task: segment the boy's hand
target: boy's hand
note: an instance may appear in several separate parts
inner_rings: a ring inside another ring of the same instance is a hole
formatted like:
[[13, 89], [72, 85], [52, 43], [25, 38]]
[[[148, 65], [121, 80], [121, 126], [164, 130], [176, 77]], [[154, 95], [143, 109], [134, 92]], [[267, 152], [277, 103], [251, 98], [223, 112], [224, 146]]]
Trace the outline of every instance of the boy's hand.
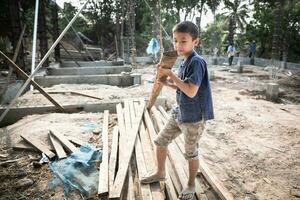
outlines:
[[162, 68], [160, 64], [158, 64], [157, 67], [157, 77], [170, 76], [171, 72], [172, 73], [170, 69], [168, 69]]

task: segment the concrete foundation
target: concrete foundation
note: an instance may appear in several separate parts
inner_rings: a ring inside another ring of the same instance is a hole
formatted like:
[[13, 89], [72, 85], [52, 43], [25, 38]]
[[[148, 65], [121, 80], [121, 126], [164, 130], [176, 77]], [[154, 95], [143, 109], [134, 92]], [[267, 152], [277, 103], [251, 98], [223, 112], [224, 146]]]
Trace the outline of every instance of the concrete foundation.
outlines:
[[[14, 123], [26, 116], [28, 115], [52, 113], [57, 112], [57, 110], [55, 106], [50, 105], [48, 106], [30, 106], [25, 107], [11, 108], [5, 117], [0, 123], [0, 128]], [[83, 103], [81, 104], [63, 105], [63, 106], [68, 113], [75, 113], [82, 112], [82, 111], [95, 113], [98, 112], [102, 112], [105, 110], [109, 110], [110, 113], [116, 113], [116, 105], [123, 102], [120, 100], [112, 100], [108, 102], [107, 102], [88, 104]], [[164, 97], [159, 97], [154, 105], [158, 106], [160, 105], [166, 109], [167, 107], [167, 99]], [[0, 115], [6, 110], [2, 107], [0, 110]], [[146, 101], [150, 98], [145, 98]]]
[[[49, 87], [54, 85], [63, 84], [102, 84], [116, 86], [125, 87], [134, 85], [134, 80], [136, 80], [142, 74], [137, 74], [133, 75], [125, 73], [121, 74], [101, 75], [79, 75], [57, 76], [35, 76], [34, 80], [41, 86], [45, 87]], [[141, 82], [137, 83], [135, 84], [141, 84]], [[141, 77], [139, 80], [141, 81]]]
[[266, 86], [266, 99], [270, 101], [276, 101], [278, 98], [279, 89], [279, 85], [276, 83], [268, 83]]
[[215, 78], [215, 75], [214, 70], [210, 69], [208, 71], [209, 78], [212, 82]]
[[78, 67], [52, 68], [47, 68], [47, 74], [50, 75], [91, 75], [112, 74], [119, 74], [122, 72], [129, 72], [133, 69], [129, 66], [107, 66], [105, 67]]
[[237, 73], [243, 73], [243, 65], [237, 65]]
[[[82, 67], [97, 67], [114, 66], [119, 66], [124, 65], [124, 61], [123, 60], [113, 61], [99, 60], [101, 61], [78, 61], [77, 63]], [[60, 66], [61, 67], [78, 67], [78, 65], [73, 61], [63, 61]]]
[[0, 94], [1, 98], [1, 104], [7, 104], [11, 102], [15, 97], [18, 92], [22, 86], [24, 82], [25, 81], [18, 80], [14, 83], [12, 83], [8, 85], [7, 89], [3, 95], [1, 96]]

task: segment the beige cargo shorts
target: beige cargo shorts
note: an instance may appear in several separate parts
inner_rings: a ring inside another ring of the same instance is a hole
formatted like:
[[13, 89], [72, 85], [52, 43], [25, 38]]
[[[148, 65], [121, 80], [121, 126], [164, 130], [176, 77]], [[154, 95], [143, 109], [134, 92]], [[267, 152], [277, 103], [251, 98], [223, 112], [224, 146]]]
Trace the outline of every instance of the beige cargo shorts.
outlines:
[[172, 115], [171, 115], [163, 129], [160, 131], [154, 142], [157, 146], [166, 147], [171, 143], [173, 139], [174, 139], [182, 133], [183, 133], [184, 137], [185, 151], [184, 155], [186, 160], [193, 160], [198, 159], [198, 143], [203, 131], [205, 127], [205, 122], [203, 121], [198, 122], [194, 123], [180, 123], [176, 120], [176, 116]]

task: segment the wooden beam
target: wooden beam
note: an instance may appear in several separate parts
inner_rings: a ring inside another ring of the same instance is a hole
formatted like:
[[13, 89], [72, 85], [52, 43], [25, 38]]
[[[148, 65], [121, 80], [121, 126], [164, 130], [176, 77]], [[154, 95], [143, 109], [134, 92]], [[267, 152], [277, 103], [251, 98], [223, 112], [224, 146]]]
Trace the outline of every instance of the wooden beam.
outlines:
[[[173, 173], [169, 173], [172, 172], [173, 172], [173, 170], [169, 170], [170, 164], [169, 165], [170, 161], [168, 157], [167, 158], [167, 163], [166, 182], [166, 187], [169, 199], [177, 199], [177, 195], [175, 189], [177, 189], [177, 193], [180, 192], [177, 188], [174, 188], [175, 184], [173, 185], [172, 181], [175, 177]], [[156, 136], [156, 133], [151, 119], [149, 114], [148, 110], [145, 110], [144, 117], [148, 133], [151, 139], [150, 139], [152, 146], [153, 149], [154, 147], [154, 142], [153, 142]], [[140, 137], [143, 138], [145, 138], [145, 136]], [[156, 159], [154, 159], [156, 164]], [[154, 152], [153, 155], [155, 156]]]
[[[59, 111], [64, 112], [65, 112], [65, 109], [58, 103], [46, 92], [37, 84], [34, 80], [30, 79], [30, 83], [39, 91], [41, 92], [41, 94], [45, 96]], [[0, 54], [8, 60], [10, 64], [10, 66], [12, 66], [20, 76], [21, 77], [25, 80], [28, 80], [29, 78], [29, 76], [20, 68], [11, 60], [2, 52], [0, 50]]]
[[109, 188], [109, 180], [108, 182], [109, 176], [109, 171], [108, 167], [109, 157], [108, 137], [108, 133], [109, 115], [109, 111], [105, 109], [103, 118], [102, 135], [102, 140], [103, 148], [102, 146], [103, 151], [102, 156], [102, 161], [100, 165], [99, 179], [98, 194], [100, 196], [104, 196], [108, 194]]
[[[142, 121], [139, 130], [139, 136], [137, 137], [136, 148], [136, 159], [138, 164], [138, 161], [142, 162], [142, 166], [138, 169], [143, 168], [141, 169], [141, 173], [139, 169], [139, 181], [141, 177], [144, 177], [151, 172], [155, 171], [155, 164], [154, 153], [153, 148], [148, 136], [146, 134], [144, 123]], [[162, 193], [163, 188], [160, 187], [160, 183], [152, 183], [150, 186], [150, 192], [152, 191], [151, 197], [156, 200], [163, 199], [165, 199], [163, 192]], [[134, 103], [135, 111], [137, 111], [139, 106], [137, 102]], [[139, 160], [138, 157], [142, 157]], [[142, 187], [145, 184], [141, 184]]]
[[[80, 92], [72, 91], [45, 91], [49, 94], [68, 94], [68, 93], [73, 95], [77, 95], [91, 98], [99, 100], [103, 100], [103, 98], [98, 97], [86, 94]], [[37, 92], [33, 92], [33, 94], [39, 93]]]
[[143, 102], [136, 118], [132, 123], [133, 127], [129, 130], [125, 132], [130, 134], [126, 137], [127, 150], [125, 153], [123, 163], [120, 163], [119, 169], [115, 179], [114, 185], [109, 195], [109, 198], [120, 198], [122, 189], [124, 184], [130, 160], [134, 147], [136, 138], [142, 118], [145, 106], [145, 103]]
[[116, 107], [117, 113], [117, 117], [119, 129], [120, 134], [119, 139], [119, 157], [118, 155], [119, 164], [120, 166], [120, 164], [124, 158], [124, 153], [126, 150], [126, 143], [125, 145], [126, 139], [126, 131], [124, 117], [124, 111], [121, 104], [117, 104]]
[[[160, 80], [166, 80], [167, 77], [160, 77], [156, 76], [156, 79], [153, 85], [152, 91], [150, 97], [147, 107], [147, 109], [149, 109], [150, 110], [154, 104], [163, 86], [160, 82]], [[162, 56], [161, 57], [160, 63], [162, 68], [171, 69], [175, 63], [177, 59], [178, 56], [176, 51], [171, 51], [169, 52], [164, 52]]]
[[[170, 143], [169, 146], [170, 151], [168, 151], [168, 154], [170, 158], [172, 164], [176, 170], [180, 181], [182, 186], [182, 187], [186, 187], [188, 179], [189, 171], [188, 173], [187, 162], [182, 153], [178, 147], [175, 143]], [[151, 111], [152, 111], [154, 115], [154, 119], [157, 121], [158, 126], [160, 130], [164, 127], [163, 121], [166, 119], [162, 120], [163, 115], [155, 108], [157, 107], [152, 107]], [[196, 180], [195, 184], [196, 190], [196, 196], [200, 199], [207, 200], [207, 196], [204, 194], [204, 190], [203, 189], [200, 185]]]
[[81, 146], [87, 143], [87, 142], [80, 140], [82, 139], [75, 138], [77, 137], [68, 136], [67, 139], [71, 142], [76, 145]]
[[205, 178], [212, 187], [214, 190], [222, 200], [232, 200], [234, 199], [231, 193], [224, 187], [222, 183], [212, 172], [206, 164], [203, 158], [200, 155], [199, 160], [200, 165], [199, 166], [200, 170], [204, 176]]
[[[211, 171], [206, 164], [204, 160], [200, 155], [199, 157], [199, 161], [200, 167], [199, 165], [200, 171], [200, 173], [202, 173], [206, 180], [212, 187], [214, 190], [222, 200], [229, 200], [233, 199], [233, 197], [229, 192], [215, 176]], [[175, 142], [182, 152], [184, 151], [183, 137], [181, 136], [179, 136], [175, 141]], [[159, 107], [159, 109], [162, 114], [166, 119], [168, 116], [167, 112], [161, 107]]]
[[110, 189], [113, 185], [115, 177], [116, 170], [117, 158], [118, 152], [119, 134], [119, 127], [117, 126], [115, 126], [113, 130], [113, 134], [111, 150], [109, 161], [109, 187]]
[[53, 159], [55, 156], [55, 154], [51, 151], [49, 149], [46, 145], [42, 144], [41, 142], [34, 138], [26, 135], [21, 135], [22, 138], [33, 146], [41, 152], [45, 154], [49, 159]]
[[55, 151], [57, 155], [58, 159], [62, 159], [67, 157], [67, 155], [62, 146], [62, 145], [58, 139], [53, 136], [49, 133], [49, 137]]
[[[136, 140], [135, 147], [135, 155], [137, 164], [139, 181], [140, 183], [141, 177], [145, 177], [147, 174], [147, 172], [145, 162], [143, 155], [142, 148], [139, 136], [138, 135]], [[151, 200], [152, 198], [151, 189], [149, 184], [142, 184], [138, 183], [140, 184], [141, 194], [141, 199], [144, 200]]]
[[52, 132], [51, 130], [49, 131], [51, 135], [55, 136], [68, 151], [72, 153], [76, 151], [78, 149], [66, 138], [68, 137], [66, 137], [61, 134], [54, 132]]

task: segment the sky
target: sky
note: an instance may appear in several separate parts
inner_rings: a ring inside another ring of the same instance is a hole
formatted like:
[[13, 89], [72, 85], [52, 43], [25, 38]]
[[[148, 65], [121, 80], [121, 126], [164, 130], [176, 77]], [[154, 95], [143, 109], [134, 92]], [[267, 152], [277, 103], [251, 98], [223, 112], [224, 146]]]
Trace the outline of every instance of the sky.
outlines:
[[[205, 28], [205, 27], [208, 23], [212, 23], [213, 21], [213, 15], [211, 11], [209, 9], [208, 12], [202, 15], [201, 27], [202, 29]], [[56, 0], [57, 4], [61, 7], [63, 8], [63, 6], [64, 2], [68, 2], [72, 4], [74, 6], [78, 8], [82, 7], [81, 6], [78, 0]], [[217, 13], [221, 10], [220, 8], [224, 5], [222, 5], [217, 9], [216, 13]], [[195, 17], [192, 19], [194, 20], [188, 18], [187, 20], [192, 20], [194, 22], [196, 21]], [[181, 16], [181, 17], [183, 21], [184, 16], [183, 13]]]

